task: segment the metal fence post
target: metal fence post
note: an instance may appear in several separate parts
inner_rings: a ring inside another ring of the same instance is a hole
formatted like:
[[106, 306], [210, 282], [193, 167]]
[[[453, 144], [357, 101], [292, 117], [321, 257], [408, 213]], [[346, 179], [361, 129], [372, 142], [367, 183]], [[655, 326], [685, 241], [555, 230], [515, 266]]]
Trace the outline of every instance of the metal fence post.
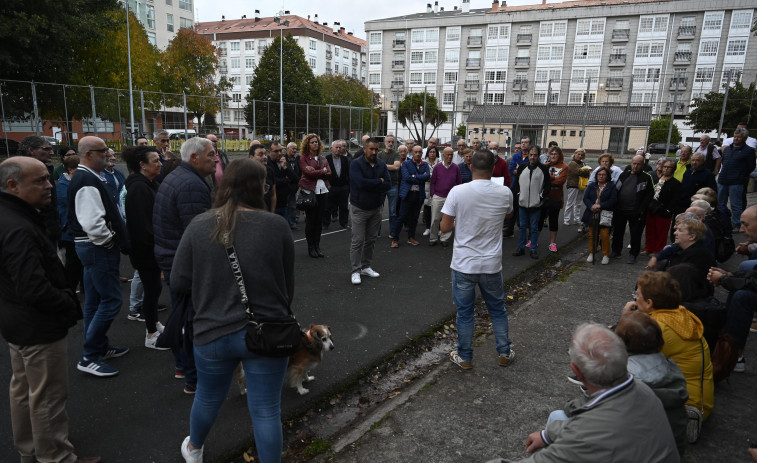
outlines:
[[221, 145], [225, 150], [225, 138], [224, 115], [224, 95], [225, 94], [221, 93], [220, 98], [220, 132], [222, 142]]
[[253, 138], [257, 140], [256, 123], [256, 100], [253, 99], [252, 103], [253, 105]]
[[6, 128], [6, 122], [4, 110], [3, 93], [2, 89], [2, 85], [0, 85], [0, 110], [2, 118], [3, 132], [3, 137], [5, 141], [6, 151], [6, 157], [10, 157], [11, 153], [10, 152], [9, 145]]
[[142, 119], [143, 131], [143, 135], [146, 136], [147, 132], [147, 124], [145, 111], [144, 98], [144, 94], [143, 90], [140, 90], [140, 103]]
[[66, 86], [64, 83], [62, 86], [63, 93], [64, 107], [64, 113], [65, 121], [67, 132], [67, 142], [70, 146], [71, 144], [71, 125], [69, 125], [68, 112], [67, 107]]
[[544, 137], [542, 141], [542, 149], [544, 149], [544, 145], [547, 143], [549, 124], [549, 110], [551, 102], [551, 83], [552, 79], [548, 79], [548, 87], [546, 96], [545, 117], [544, 133]]
[[486, 107], [487, 101], [486, 101], [488, 93], [488, 86], [489, 82], [485, 82], [485, 87], [482, 104], [482, 135], [483, 141], [488, 143], [486, 133]]
[[518, 111], [516, 116], [516, 120], [515, 125], [513, 132], [513, 146], [515, 142], [516, 138], [520, 136], [518, 132], [519, 130], [519, 120], [521, 115], [522, 109], [523, 85], [524, 80], [520, 80], [519, 83]]
[[185, 136], [184, 140], [185, 142], [188, 138], [188, 128], [187, 113], [186, 94], [183, 90], [182, 94], [183, 96], [183, 106], [184, 124], [184, 128]]
[[[634, 79], [632, 75], [630, 82], [627, 105], [626, 108], [626, 114], [623, 131], [622, 138], [621, 153], [617, 154], [623, 154], [627, 149], [627, 143], [628, 121], [628, 115], [630, 111], [631, 101], [631, 97], [633, 88]], [[649, 132], [647, 129], [647, 137]]]
[[584, 144], [585, 135], [586, 127], [586, 123], [588, 111], [590, 92], [591, 77], [587, 78], [587, 87], [585, 107], [583, 118], [583, 121], [581, 135], [580, 148], [583, 148]]
[[675, 82], [676, 83], [675, 87], [675, 91], [674, 95], [673, 104], [671, 108], [670, 117], [669, 128], [667, 137], [666, 148], [666, 158], [669, 153], [669, 146], [671, 141], [673, 124], [675, 111], [675, 107], [677, 103], [677, 100], [679, 88], [679, 84], [680, 80], [677, 76], [674, 76]]
[[724, 116], [726, 109], [729, 92], [732, 74], [733, 72], [732, 70], [728, 72], [727, 78], [727, 82], [725, 90], [724, 97], [718, 128], [717, 135], [719, 139], [721, 137], [722, 129], [724, 121]]
[[36, 90], [36, 85], [34, 81], [31, 82], [31, 87], [33, 102], [34, 119], [35, 133], [38, 137], [40, 135], [39, 120], [39, 114], [37, 101]]
[[331, 123], [332, 125], [331, 116], [331, 105], [327, 104], [326, 106], [328, 110], [328, 138], [329, 140], [332, 138], [331, 131], [332, 130]]
[[90, 87], [91, 104], [92, 114], [92, 123], [94, 127], [94, 135], [98, 137], [98, 131], [96, 117], [96, 110], [95, 99], [94, 88], [91, 84]]
[[[310, 133], [309, 128], [309, 103], [307, 103], [306, 106], [306, 122], [305, 133]], [[296, 133], [295, 136], [296, 138]]]

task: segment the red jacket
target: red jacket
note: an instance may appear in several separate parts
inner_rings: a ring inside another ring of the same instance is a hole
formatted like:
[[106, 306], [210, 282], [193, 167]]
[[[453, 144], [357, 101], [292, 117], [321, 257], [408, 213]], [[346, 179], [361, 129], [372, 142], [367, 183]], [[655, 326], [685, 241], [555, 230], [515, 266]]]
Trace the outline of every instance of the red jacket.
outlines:
[[495, 164], [493, 170], [492, 177], [504, 177], [504, 185], [509, 188], [511, 185], [511, 178], [509, 170], [508, 162], [499, 156], [495, 154], [496, 159]]
[[[318, 160], [316, 161], [315, 157], [309, 154], [300, 155], [299, 162], [300, 169], [302, 174], [299, 183], [299, 187], [308, 190], [314, 191], [318, 179], [322, 179], [325, 183], [326, 187], [330, 189], [330, 185], [328, 179], [331, 175], [331, 171], [328, 163], [324, 156], [320, 155], [318, 156]], [[308, 166], [312, 167], [314, 170], [305, 169]], [[324, 167], [327, 171], [323, 171]]]

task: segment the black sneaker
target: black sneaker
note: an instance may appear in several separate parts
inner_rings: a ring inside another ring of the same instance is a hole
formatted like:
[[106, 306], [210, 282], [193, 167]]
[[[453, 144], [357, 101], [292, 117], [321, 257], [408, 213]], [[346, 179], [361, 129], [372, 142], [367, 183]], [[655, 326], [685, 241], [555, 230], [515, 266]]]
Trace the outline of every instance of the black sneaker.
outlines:
[[130, 312], [127, 316], [127, 319], [133, 321], [145, 322], [145, 318], [144, 317], [140, 312], [136, 312], [134, 313]]
[[516, 248], [516, 251], [511, 254], [514, 256], [521, 256], [525, 255], [525, 249], [521, 248]]
[[167, 310], [167, 306], [164, 304], [158, 304], [157, 309], [158, 312], [161, 312]]

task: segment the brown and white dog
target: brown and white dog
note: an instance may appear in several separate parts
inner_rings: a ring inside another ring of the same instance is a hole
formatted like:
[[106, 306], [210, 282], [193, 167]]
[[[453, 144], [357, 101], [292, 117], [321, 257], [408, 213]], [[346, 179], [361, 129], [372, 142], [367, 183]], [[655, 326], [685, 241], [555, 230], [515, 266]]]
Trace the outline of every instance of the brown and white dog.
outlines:
[[[317, 366], [322, 360], [324, 351], [329, 351], [334, 349], [335, 345], [332, 339], [330, 329], [327, 325], [315, 325], [311, 324], [309, 328], [304, 334], [301, 348], [296, 352], [290, 356], [285, 378], [285, 384], [296, 389], [300, 395], [306, 394], [310, 391], [303, 386], [303, 382], [312, 381], [316, 378], [309, 375], [309, 371]], [[235, 371], [235, 378], [242, 395], [246, 394], [246, 380], [244, 371], [240, 362]]]

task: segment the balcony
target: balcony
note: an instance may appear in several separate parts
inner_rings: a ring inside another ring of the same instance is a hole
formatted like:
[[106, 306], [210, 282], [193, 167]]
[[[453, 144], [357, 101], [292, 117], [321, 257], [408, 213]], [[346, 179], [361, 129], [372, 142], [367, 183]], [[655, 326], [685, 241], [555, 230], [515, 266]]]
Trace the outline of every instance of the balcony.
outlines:
[[680, 90], [686, 89], [688, 81], [688, 77], [684, 77], [683, 76], [679, 77], [674, 77], [670, 79], [670, 89], [675, 91], [676, 87]]
[[519, 45], [531, 45], [532, 41], [532, 34], [517, 34], [516, 39], [516, 44]]
[[480, 88], [480, 81], [476, 80], [466, 80], [464, 84], [464, 86], [465, 90], [470, 91], [478, 91]]
[[679, 26], [678, 33], [678, 39], [681, 40], [693, 39], [696, 34], [696, 25], [688, 25], [686, 26]]
[[623, 87], [623, 78], [621, 77], [615, 77], [613, 78], [608, 78], [606, 81], [606, 89], [609, 90], [621, 90]]
[[465, 101], [463, 104], [463, 109], [466, 110], [470, 110], [478, 103], [475, 101]]
[[392, 61], [392, 69], [404, 69], [405, 65], [405, 61], [403, 60], [394, 60], [396, 61]]
[[466, 61], [466, 67], [469, 68], [480, 68], [481, 66], [481, 59], [479, 58], [467, 58]]
[[220, 55], [221, 57], [225, 57], [229, 54], [228, 53], [226, 48], [221, 48], [220, 51]]
[[530, 65], [530, 57], [516, 57], [515, 60], [515, 67], [518, 68], [529, 67]]
[[330, 67], [326, 67], [325, 72], [325, 73], [330, 75], [331, 73], [332, 75], [332, 68]]
[[691, 60], [692, 52], [690, 51], [676, 51], [674, 55], [674, 64], [690, 64]]
[[219, 69], [219, 73], [223, 75], [227, 74], [228, 72], [228, 68], [225, 66], [221, 66]]
[[528, 87], [528, 80], [524, 79], [519, 79], [515, 78], [513, 82], [513, 87], [515, 91], [526, 90]]
[[333, 55], [332, 56], [332, 51], [328, 50], [326, 52], [326, 58], [327, 60], [331, 60]]
[[685, 104], [683, 103], [676, 103], [675, 105], [672, 103], [667, 103], [664, 109], [663, 113], [671, 113], [673, 108], [675, 107], [677, 113], [680, 113], [685, 111]]
[[357, 67], [358, 66], [358, 62], [357, 58], [352, 58], [352, 65], [353, 67]]
[[469, 36], [467, 40], [467, 45], [470, 47], [478, 47], [482, 46], [482, 36]]
[[392, 45], [393, 49], [402, 50], [406, 49], [406, 41], [403, 39], [399, 39], [397, 40], [393, 40]]
[[612, 40], [613, 42], [617, 42], [628, 41], [630, 36], [630, 29], [614, 29], [612, 32]]
[[611, 54], [609, 57], [609, 63], [607, 63], [611, 66], [624, 66], [626, 62], [626, 54]]
[[392, 81], [390, 85], [390, 88], [395, 89], [404, 89], [405, 85], [405, 84], [404, 80], [395, 80], [397, 81]]

